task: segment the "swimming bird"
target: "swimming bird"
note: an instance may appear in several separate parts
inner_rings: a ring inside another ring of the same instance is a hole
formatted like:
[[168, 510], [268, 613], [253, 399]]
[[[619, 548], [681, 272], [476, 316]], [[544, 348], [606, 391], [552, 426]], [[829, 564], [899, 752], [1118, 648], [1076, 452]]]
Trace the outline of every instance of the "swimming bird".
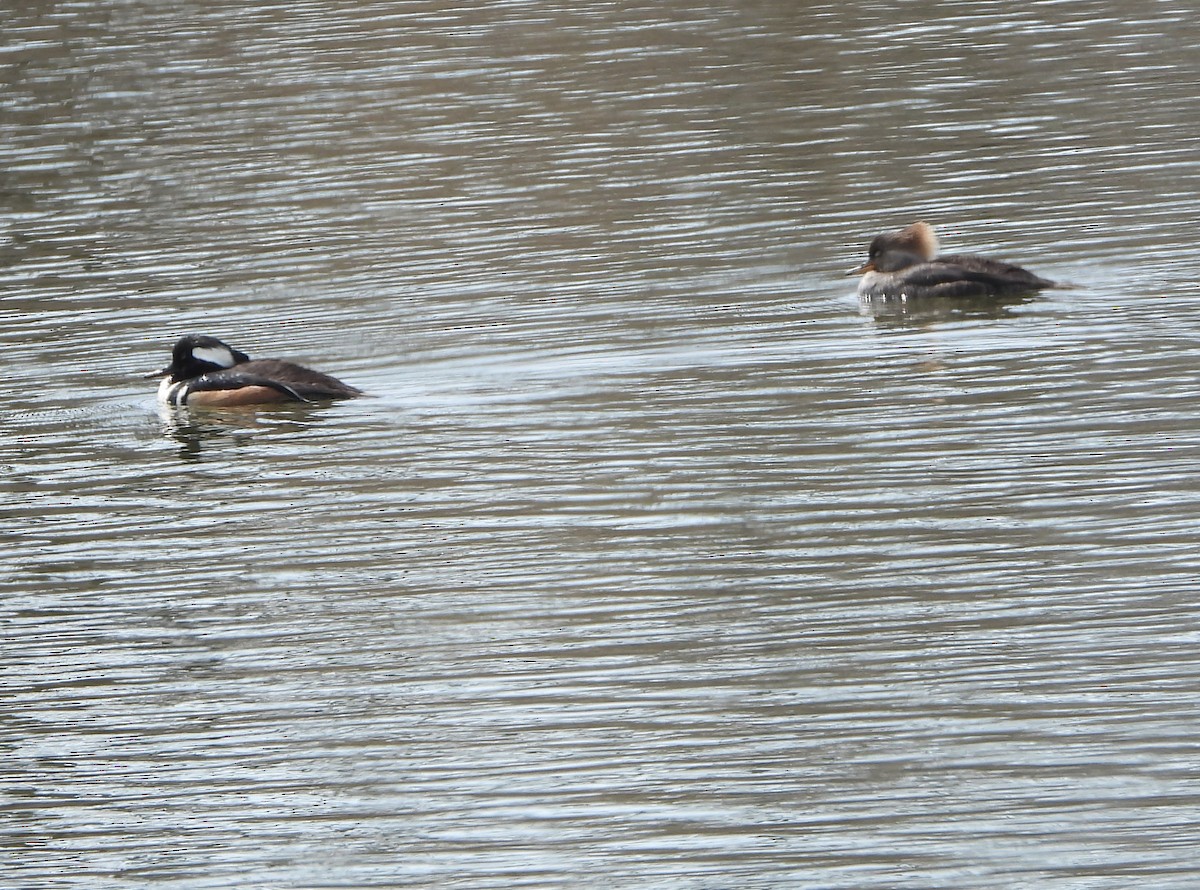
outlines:
[[867, 262], [848, 274], [861, 276], [857, 293], [862, 297], [887, 299], [968, 298], [1016, 296], [1062, 285], [1036, 275], [1019, 266], [974, 255], [938, 256], [938, 240], [931, 226], [923, 222], [917, 222], [897, 232], [877, 235], [871, 242]]
[[307, 402], [330, 399], [351, 398], [362, 395], [362, 391], [330, 376], [287, 361], [272, 359], [251, 360], [248, 355], [211, 336], [189, 335], [180, 339], [173, 348], [171, 364], [149, 377], [163, 377], [158, 391], [159, 399], [169, 405], [209, 406], [224, 407], [279, 402]]

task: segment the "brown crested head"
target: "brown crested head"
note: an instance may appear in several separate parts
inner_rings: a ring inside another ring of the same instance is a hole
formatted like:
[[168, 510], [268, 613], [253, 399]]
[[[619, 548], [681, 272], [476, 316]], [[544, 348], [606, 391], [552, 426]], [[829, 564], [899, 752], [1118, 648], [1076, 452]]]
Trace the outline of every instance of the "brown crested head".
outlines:
[[870, 271], [891, 272], [917, 263], [929, 261], [938, 253], [938, 242], [932, 227], [924, 222], [916, 222], [901, 230], [876, 236], [870, 244], [867, 262], [850, 274], [860, 274]]
[[913, 254], [926, 261], [933, 259], [938, 250], [938, 240], [932, 227], [924, 222], [916, 222], [899, 231], [877, 236], [872, 242], [870, 249], [870, 256], [874, 257], [887, 251], [892, 250]]

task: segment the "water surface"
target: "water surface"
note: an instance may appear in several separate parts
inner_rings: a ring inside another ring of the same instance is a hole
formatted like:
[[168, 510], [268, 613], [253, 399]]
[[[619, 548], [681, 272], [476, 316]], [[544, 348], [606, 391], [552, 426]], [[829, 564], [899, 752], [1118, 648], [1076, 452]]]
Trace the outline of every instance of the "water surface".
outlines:
[[[0, 55], [0, 274], [3, 697], [3, 884], [26, 887], [1107, 887], [1196, 885], [1198, 678], [1199, 338], [1192, 256], [1200, 174], [1195, 11], [1180, 3], [893, 4], [496, 2], [465, 9], [430, 2], [101, 4], [10, 3]], [[847, 277], [875, 233], [922, 218], [938, 226], [946, 250], [1004, 257], [1077, 286], [988, 311], [860, 304]], [[369, 390], [356, 402], [243, 412], [162, 414], [145, 379], [183, 332], [211, 333], [254, 355], [296, 358]]]

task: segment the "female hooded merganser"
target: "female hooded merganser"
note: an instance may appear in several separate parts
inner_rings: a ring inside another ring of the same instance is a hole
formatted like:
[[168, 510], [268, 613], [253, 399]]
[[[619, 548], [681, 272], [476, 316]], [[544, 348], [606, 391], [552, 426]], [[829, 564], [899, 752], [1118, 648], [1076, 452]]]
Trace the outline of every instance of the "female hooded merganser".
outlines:
[[858, 290], [860, 297], [880, 299], [965, 298], [1017, 296], [1061, 285], [1036, 275], [1018, 266], [977, 256], [963, 255], [937, 256], [938, 242], [932, 227], [923, 222], [917, 222], [897, 232], [878, 235], [870, 242], [868, 262], [848, 274], [862, 275]]
[[158, 391], [160, 400], [170, 405], [200, 405], [221, 407], [280, 402], [350, 398], [363, 394], [360, 390], [329, 376], [286, 361], [272, 359], [252, 360], [245, 354], [211, 336], [184, 336], [174, 346], [171, 365], [150, 377], [164, 376]]

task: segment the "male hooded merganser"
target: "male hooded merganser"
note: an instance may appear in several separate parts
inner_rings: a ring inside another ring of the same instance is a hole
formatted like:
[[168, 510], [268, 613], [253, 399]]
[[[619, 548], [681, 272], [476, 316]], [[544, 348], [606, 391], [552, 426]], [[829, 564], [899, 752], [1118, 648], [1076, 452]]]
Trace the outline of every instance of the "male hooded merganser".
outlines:
[[923, 222], [917, 222], [897, 232], [878, 235], [870, 242], [868, 262], [848, 274], [862, 275], [858, 290], [859, 296], [869, 298], [971, 298], [1016, 296], [1058, 286], [1056, 282], [1044, 279], [1018, 266], [977, 256], [963, 255], [937, 256], [938, 242], [932, 227]]
[[170, 405], [238, 406], [263, 403], [351, 398], [363, 394], [360, 390], [332, 377], [286, 361], [272, 359], [252, 360], [245, 354], [211, 336], [184, 336], [174, 346], [171, 364], [150, 377], [164, 375], [158, 391], [160, 400]]

